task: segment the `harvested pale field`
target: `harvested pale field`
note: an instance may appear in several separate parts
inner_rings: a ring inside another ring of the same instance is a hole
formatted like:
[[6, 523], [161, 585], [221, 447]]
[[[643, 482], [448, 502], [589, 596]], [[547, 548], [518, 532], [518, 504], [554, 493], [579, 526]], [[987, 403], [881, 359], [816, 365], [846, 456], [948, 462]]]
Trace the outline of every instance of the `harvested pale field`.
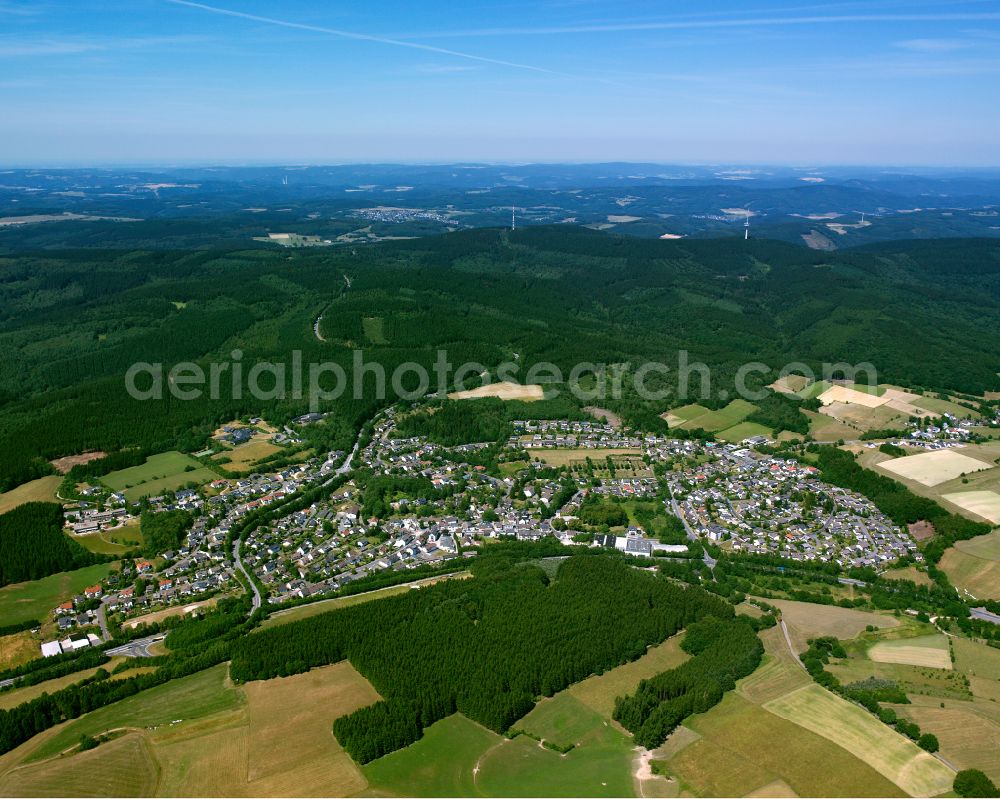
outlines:
[[530, 456], [552, 466], [564, 466], [576, 463], [583, 463], [589, 458], [597, 465], [608, 457], [642, 455], [641, 450], [637, 448], [576, 448], [572, 449], [546, 449], [532, 450]]
[[197, 611], [201, 609], [214, 607], [222, 596], [217, 596], [207, 600], [165, 608], [151, 613], [129, 619], [121, 624], [123, 628], [135, 629], [141, 624], [150, 624], [174, 616], [186, 615]]
[[822, 636], [833, 636], [839, 639], [848, 639], [853, 638], [863, 631], [869, 624], [879, 628], [899, 627], [899, 621], [892, 617], [848, 608], [778, 599], [763, 600], [779, 608], [798, 652], [804, 651], [807, 647], [807, 639]]
[[[36, 636], [28, 629], [20, 632], [0, 637], [0, 671], [17, 666], [39, 657], [42, 639]], [[0, 708], [5, 708], [5, 702], [13, 692], [0, 693]]]
[[942, 494], [943, 498], [964, 509], [996, 525], [1000, 525], [1000, 494], [994, 491], [983, 490], [981, 491], [967, 491]]
[[869, 765], [912, 796], [934, 796], [950, 791], [955, 774], [954, 771], [860, 707], [837, 696], [817, 685], [811, 684], [766, 704], [766, 709], [835, 743]]
[[912, 480], [926, 486], [933, 486], [964, 475], [993, 468], [990, 464], [951, 449], [933, 451], [889, 460], [877, 464], [878, 468], [896, 476]]
[[755, 704], [762, 704], [785, 695], [810, 683], [811, 679], [804, 668], [794, 659], [779, 625], [761, 632], [760, 637], [765, 647], [765, 656], [760, 666], [750, 675], [738, 682], [736, 691]]
[[10, 771], [0, 778], [0, 796], [42, 797], [51, 796], [99, 797], [107, 796], [138, 797], [154, 795], [158, 781], [157, 766], [148, 753], [148, 746], [142, 735], [130, 734], [101, 745], [95, 749], [67, 758], [41, 763]]
[[898, 714], [915, 722], [923, 729], [932, 731], [939, 739], [941, 755], [961, 769], [977, 768], [983, 770], [995, 782], [1000, 781], [1000, 724], [977, 713], [980, 700], [972, 703], [948, 702], [944, 708], [937, 706], [912, 705], [894, 706]]
[[82, 465], [101, 458], [105, 457], [106, 453], [102, 451], [92, 451], [77, 455], [67, 456], [56, 459], [50, 461], [50, 464], [61, 474], [67, 474], [75, 465]]
[[900, 426], [909, 415], [895, 409], [884, 403], [874, 407], [858, 404], [834, 402], [821, 408], [820, 413], [836, 419], [844, 424], [861, 431], [867, 431], [872, 429], [893, 428]]
[[0, 494], [0, 514], [6, 513], [20, 505], [30, 502], [57, 502], [56, 492], [62, 480], [57, 476], [46, 476], [23, 484]]
[[306, 796], [351, 795], [365, 788], [367, 784], [360, 771], [333, 736], [332, 725], [335, 719], [378, 701], [380, 697], [371, 685], [346, 661], [290, 677], [248, 683], [245, 688], [248, 699], [249, 725], [248, 778], [250, 794], [260, 796]]
[[834, 442], [842, 439], [846, 440], [858, 438], [857, 430], [832, 417], [825, 414], [807, 410], [803, 410], [802, 412], [810, 419], [810, 435], [816, 440], [822, 442]]
[[635, 692], [641, 679], [647, 679], [677, 666], [687, 660], [689, 655], [680, 648], [683, 632], [656, 646], [650, 647], [647, 652], [636, 660], [610, 670], [601, 675], [590, 677], [569, 687], [565, 692], [610, 720], [613, 711], [615, 698]]
[[[726, 694], [722, 702], [705, 713], [693, 716], [684, 723], [700, 735], [699, 739], [689, 742], [669, 758], [667, 766], [670, 773], [679, 777], [696, 796], [744, 796], [781, 780], [801, 796], [902, 796], [904, 792], [869, 765], [827, 738], [764, 709], [731, 692]], [[672, 735], [663, 748], [671, 747]]]
[[[960, 542], [946, 550], [940, 561], [939, 566], [947, 574], [954, 585], [978, 599], [1000, 599], [1000, 562], [991, 551], [991, 545], [997, 541], [997, 532], [965, 542]], [[979, 543], [982, 539], [990, 539], [990, 545]]]
[[953, 667], [951, 661], [946, 638], [942, 635], [936, 634], [912, 638], [878, 642], [868, 649], [867, 655], [870, 660], [877, 662], [909, 665], [949, 670]]
[[[33, 685], [17, 688], [0, 693], [0, 710], [8, 710], [38, 697], [43, 693], [52, 694], [61, 689], [91, 677], [101, 668], [109, 672], [113, 670], [125, 658], [114, 658], [105, 665], [82, 670]], [[33, 642], [33, 653], [35, 657], [39, 656], [39, 646], [38, 642]], [[133, 671], [128, 671], [124, 676], [132, 676]]]
[[626, 215], [607, 215], [607, 222], [618, 224], [629, 223], [641, 220], [641, 217]]
[[799, 796], [789, 785], [782, 780], [776, 780], [745, 795], [748, 797], [768, 797], [774, 799], [791, 799]]
[[544, 399], [544, 391], [541, 385], [523, 385], [506, 381], [505, 382], [495, 383], [464, 391], [453, 392], [448, 395], [449, 399], [456, 400], [495, 397], [505, 400], [535, 401]]
[[281, 447], [272, 443], [267, 435], [259, 435], [247, 442], [231, 449], [222, 451], [213, 456], [213, 461], [228, 457], [228, 462], [221, 465], [227, 471], [240, 473], [250, 471], [257, 462], [277, 452], [281, 451]]
[[791, 374], [780, 378], [767, 387], [777, 392], [794, 394], [802, 390], [810, 384], [810, 380], [805, 376], [796, 374]]
[[884, 404], [887, 400], [884, 395], [880, 396], [866, 391], [861, 391], [841, 385], [833, 385], [817, 397], [825, 405], [836, 403], [861, 405], [870, 408], [874, 408]]

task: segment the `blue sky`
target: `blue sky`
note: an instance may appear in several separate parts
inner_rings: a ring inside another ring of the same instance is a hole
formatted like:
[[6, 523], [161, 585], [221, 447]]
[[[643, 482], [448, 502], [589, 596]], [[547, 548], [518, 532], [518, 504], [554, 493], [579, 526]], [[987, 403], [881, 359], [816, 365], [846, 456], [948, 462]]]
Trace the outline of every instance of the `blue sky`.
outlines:
[[634, 161], [727, 163], [999, 165], [1000, 154], [1000, 0], [753, 1], [700, 3], [588, 0], [309, 2], [138, 0], [0, 0], [0, 164], [181, 163], [332, 163], [374, 161]]

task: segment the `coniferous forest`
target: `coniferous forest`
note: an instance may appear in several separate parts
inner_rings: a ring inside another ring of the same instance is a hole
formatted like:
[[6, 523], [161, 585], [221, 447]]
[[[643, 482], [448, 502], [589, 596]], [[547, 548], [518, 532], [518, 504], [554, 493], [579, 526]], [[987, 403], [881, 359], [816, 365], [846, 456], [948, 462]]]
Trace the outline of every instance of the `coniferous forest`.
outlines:
[[[217, 425], [249, 413], [281, 423], [307, 410], [307, 401], [291, 394], [264, 400], [224, 391], [219, 399], [136, 401], [126, 394], [123, 375], [132, 363], [226, 362], [237, 349], [246, 365], [260, 359], [285, 363], [296, 349], [304, 362], [335, 362], [351, 377], [356, 357], [380, 364], [388, 376], [403, 362], [423, 363], [432, 376], [437, 348], [445, 349], [453, 366], [472, 361], [491, 369], [504, 362], [517, 366], [514, 378], [526, 383], [532, 366], [551, 362], [566, 376], [579, 362], [638, 365], [652, 359], [672, 368], [649, 383], [664, 399], [644, 400], [628, 378], [621, 398], [595, 396], [594, 401], [642, 429], [663, 428], [659, 413], [684, 401], [679, 395], [677, 350], [712, 366], [711, 398], [734, 389], [735, 372], [750, 359], [775, 370], [796, 360], [821, 373], [822, 363], [873, 363], [881, 380], [911, 387], [977, 393], [1000, 388], [1000, 333], [996, 330], [998, 242], [987, 240], [900, 242], [827, 254], [769, 240], [658, 241], [565, 227], [513, 231], [484, 229], [336, 251], [131, 251], [110, 249], [19, 254], [0, 263], [0, 491], [53, 471], [48, 460], [89, 450], [146, 453], [175, 449], [197, 451]], [[369, 373], [321, 409], [333, 413], [309, 431], [318, 448], [344, 448], [378, 406], [378, 376]], [[799, 432], [804, 418], [788, 399], [769, 397], [752, 420]], [[414, 420], [411, 427], [442, 440], [483, 437], [472, 429], [446, 427], [445, 418]], [[482, 419], [487, 440], [505, 433], [510, 416], [497, 412]], [[421, 388], [408, 377], [406, 389]]]
[[20, 506], [0, 516], [0, 586], [28, 580], [35, 580], [58, 572], [80, 568], [95, 563], [99, 559], [63, 533], [63, 515], [61, 506], [55, 503], [31, 502]]
[[[385, 699], [335, 721], [335, 736], [356, 761], [364, 763], [414, 742], [427, 726], [457, 711], [497, 732], [503, 732], [532, 708], [538, 696], [549, 696], [594, 673], [599, 673], [642, 655], [648, 647], [709, 616], [733, 625], [732, 605], [696, 586], [683, 587], [662, 577], [637, 570], [618, 557], [583, 555], [565, 559], [552, 583], [537, 565], [483, 561], [474, 580], [447, 582], [380, 601], [363, 604], [260, 632], [235, 643], [231, 666], [232, 679], [243, 682], [293, 674], [347, 658]], [[691, 690], [702, 691], [701, 683], [691, 680]]]

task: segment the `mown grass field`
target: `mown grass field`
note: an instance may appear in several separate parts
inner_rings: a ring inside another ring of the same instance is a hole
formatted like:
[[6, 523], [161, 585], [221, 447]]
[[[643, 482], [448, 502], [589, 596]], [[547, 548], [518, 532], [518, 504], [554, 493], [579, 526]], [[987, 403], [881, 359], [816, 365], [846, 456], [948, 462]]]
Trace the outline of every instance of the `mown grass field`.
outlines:
[[189, 456], [176, 451], [171, 451], [150, 456], [144, 464], [112, 472], [100, 479], [111, 490], [123, 492], [128, 500], [136, 500], [144, 496], [152, 496], [167, 490], [174, 490], [192, 482], [201, 484], [215, 479], [218, 475]]
[[952, 666], [947, 639], [938, 633], [924, 636], [879, 642], [868, 648], [867, 656], [870, 660], [883, 663], [890, 663], [947, 670], [951, 670]]
[[914, 796], [933, 796], [950, 791], [955, 773], [931, 755], [860, 707], [843, 699], [815, 684], [811, 684], [766, 703], [763, 708], [835, 743], [885, 776], [903, 790]]
[[690, 657], [679, 647], [683, 637], [681, 633], [656, 646], [649, 648], [646, 653], [634, 661], [624, 664], [599, 675], [593, 676], [571, 686], [565, 692], [598, 713], [606, 719], [610, 719], [613, 711], [615, 698], [633, 692], [642, 679], [647, 679], [679, 665]]
[[56, 492], [62, 480], [59, 476], [51, 475], [28, 482], [0, 494], [0, 515], [28, 502], [57, 502]]
[[1000, 531], [995, 531], [990, 534], [966, 541], [962, 541], [946, 550], [939, 564], [955, 586], [977, 598], [1000, 599]]
[[763, 425], [752, 422], [741, 422], [733, 426], [725, 429], [717, 433], [717, 437], [722, 440], [733, 443], [738, 443], [747, 438], [762, 435], [770, 437], [773, 435], [773, 431], [769, 428]]
[[143, 545], [143, 540], [138, 519], [134, 519], [119, 528], [83, 535], [75, 535], [66, 531], [66, 535], [88, 550], [97, 554], [121, 555]]
[[242, 473], [250, 471], [257, 462], [281, 450], [279, 446], [274, 444], [262, 435], [242, 444], [238, 445], [234, 448], [225, 450], [213, 456], [213, 460], [228, 458], [227, 462], [220, 465], [228, 472]]
[[[694, 404], [672, 409], [667, 413], [666, 417], [669, 424], [686, 429], [694, 429], [699, 428], [713, 432], [725, 430], [743, 422], [750, 414], [757, 410], [757, 406], [742, 399], [735, 399], [723, 408], [714, 411], [700, 405]], [[680, 421], [673, 420], [669, 417], [674, 417]]]
[[503, 738], [459, 714], [455, 714], [432, 725], [425, 730], [422, 738], [413, 744], [362, 766], [361, 770], [375, 795], [425, 796], [429, 797], [462, 796], [476, 796], [482, 794], [477, 787], [478, 772], [474, 771], [487, 751], [501, 742]]
[[476, 776], [476, 788], [487, 796], [508, 797], [562, 796], [567, 797], [616, 797], [633, 795], [634, 786], [632, 774], [633, 749], [629, 739], [610, 725], [595, 728], [573, 751], [563, 755], [546, 748], [526, 736], [520, 736], [511, 741], [505, 739], [489, 750], [479, 762], [479, 771]]
[[143, 729], [171, 723], [177, 719], [186, 722], [238, 707], [246, 701], [243, 692], [228, 683], [227, 666], [223, 664], [198, 673], [163, 684], [94, 711], [63, 726], [60, 731], [32, 753], [29, 760], [34, 761], [55, 755], [77, 744], [82, 734], [94, 736], [110, 730], [125, 728]]
[[541, 699], [529, 713], [516, 723], [515, 728], [561, 748], [575, 745], [596, 727], [600, 726], [606, 721], [602, 716], [565, 691], [553, 697]]
[[932, 704], [915, 703], [910, 705], [894, 706], [898, 714], [915, 722], [923, 729], [932, 731], [938, 738], [941, 748], [941, 755], [961, 769], [977, 768], [983, 771], [996, 782], [1000, 779], [1000, 725], [982, 714], [984, 699], [971, 702], [947, 701], [944, 708], [940, 707], [940, 703]]
[[385, 335], [384, 320], [382, 317], [362, 317], [362, 325], [364, 334], [370, 343], [377, 345], [387, 345], [389, 342]]
[[148, 745], [141, 735], [127, 735], [103, 744], [97, 748], [69, 758], [59, 759], [32, 767], [10, 771], [0, 777], [0, 796], [75, 796], [79, 797], [130, 796], [138, 797], [155, 795], [159, 777], [157, 766], [148, 754]]
[[86, 587], [102, 580], [118, 564], [114, 563], [99, 564], [68, 572], [62, 572], [34, 581], [9, 585], [0, 589], [0, 625], [19, 623], [30, 619], [37, 620], [47, 619], [58, 604], [69, 599], [78, 594]]
[[888, 579], [906, 580], [914, 583], [918, 585], [932, 585], [933, 582], [926, 572], [918, 570], [915, 566], [906, 566], [908, 567], [888, 569], [884, 572], [883, 576]]
[[641, 455], [641, 451], [637, 449], [622, 448], [616, 449], [591, 449], [575, 448], [573, 449], [554, 449], [534, 450], [530, 453], [532, 458], [537, 458], [548, 465], [560, 467], [578, 463], [585, 463], [588, 457], [597, 466], [609, 456]]

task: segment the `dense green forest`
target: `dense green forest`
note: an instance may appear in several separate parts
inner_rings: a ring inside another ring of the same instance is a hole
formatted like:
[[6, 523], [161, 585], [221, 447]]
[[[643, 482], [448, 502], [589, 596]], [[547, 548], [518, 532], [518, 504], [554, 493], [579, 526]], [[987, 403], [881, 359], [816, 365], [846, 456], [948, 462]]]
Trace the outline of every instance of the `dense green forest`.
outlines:
[[143, 541], [143, 552], [148, 557], [153, 557], [164, 552], [177, 549], [183, 544], [186, 532], [190, 529], [193, 520], [190, 514], [182, 510], [173, 510], [159, 513], [144, 510], [140, 517], [140, 528]]
[[0, 516], [0, 586], [22, 581], [35, 580], [58, 572], [80, 568], [101, 560], [63, 533], [63, 514], [61, 505], [54, 503], [32, 502], [20, 506]]
[[549, 696], [577, 681], [640, 656], [648, 646], [709, 615], [730, 619], [734, 612], [729, 604], [696, 587], [682, 587], [666, 579], [633, 569], [617, 556], [581, 555], [564, 560], [551, 584], [544, 571], [528, 563], [508, 564], [493, 557], [474, 565], [475, 580], [449, 582], [262, 631], [234, 644], [231, 677], [238, 682], [284, 676], [348, 658], [385, 699], [337, 720], [333, 729], [339, 741], [357, 762], [367, 762], [416, 741], [428, 725], [457, 711], [500, 733], [530, 710], [538, 696]]
[[736, 680], [751, 674], [760, 663], [764, 650], [751, 619], [743, 616], [727, 619], [710, 616], [689, 626], [681, 647], [692, 656], [690, 660], [673, 669], [641, 682], [635, 694], [627, 697], [617, 697], [613, 718], [634, 734], [636, 743], [648, 749], [654, 749], [661, 745], [670, 733], [689, 715], [706, 711], [719, 702], [725, 692], [734, 688]]
[[[136, 401], [125, 393], [123, 374], [132, 363], [229, 362], [237, 350], [244, 366], [264, 359], [286, 363], [297, 350], [305, 364], [328, 361], [342, 366], [351, 384], [355, 356], [381, 364], [388, 376], [402, 363], [423, 364], [432, 376], [437, 348], [446, 349], [450, 363], [514, 364], [514, 378], [525, 380], [533, 366], [550, 361], [566, 375], [580, 362], [639, 365], [651, 359], [672, 367], [647, 382], [663, 399], [642, 400], [629, 376], [618, 399], [599, 395], [607, 380], [588, 378], [596, 403], [647, 429], [663, 429], [657, 414], [681, 402], [677, 351], [712, 366], [710, 402], [734, 390], [737, 368], [751, 359], [776, 369], [796, 360], [819, 372], [823, 362], [873, 363], [880, 379], [914, 387], [951, 389], [973, 394], [1000, 387], [1000, 332], [993, 323], [1000, 309], [1000, 243], [988, 240], [904, 242], [826, 254], [768, 240], [644, 240], [567, 227], [537, 227], [515, 232], [484, 229], [348, 249], [273, 251], [65, 250], [0, 258], [0, 490], [52, 471], [47, 460], [90, 449], [145, 452], [200, 448], [215, 425], [252, 413], [280, 423], [307, 409], [307, 399], [292, 396], [264, 399], [223, 391], [220, 399]], [[333, 412], [308, 430], [316, 447], [346, 448], [358, 427], [384, 402], [377, 397], [378, 375], [369, 371], [340, 398], [321, 408]], [[795, 430], [797, 416], [769, 401], [761, 412]], [[408, 390], [420, 387], [412, 373], [402, 383]], [[502, 433], [503, 419], [494, 419], [489, 431]], [[774, 376], [751, 375], [762, 386]]]

